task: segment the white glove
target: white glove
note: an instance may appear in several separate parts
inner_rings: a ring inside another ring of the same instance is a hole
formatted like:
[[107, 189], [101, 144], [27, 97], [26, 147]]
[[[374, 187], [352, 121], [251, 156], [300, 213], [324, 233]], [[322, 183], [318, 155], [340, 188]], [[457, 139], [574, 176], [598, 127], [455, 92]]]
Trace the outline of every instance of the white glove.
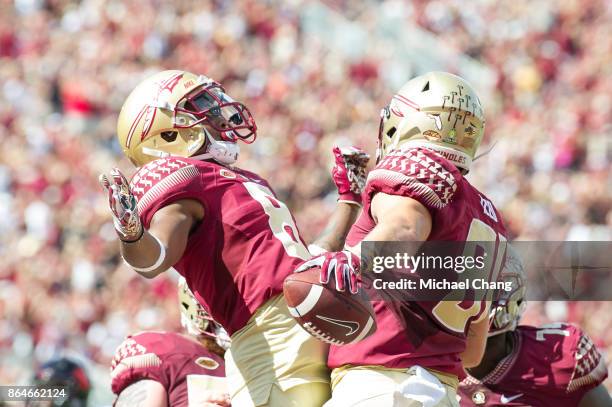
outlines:
[[113, 222], [120, 239], [125, 242], [134, 242], [138, 240], [142, 237], [144, 230], [137, 211], [137, 201], [130, 189], [128, 181], [122, 173], [115, 167], [110, 173], [112, 182], [103, 173], [99, 178], [100, 183], [104, 187], [108, 194], [108, 203], [113, 216]]
[[408, 372], [411, 376], [397, 386], [394, 398], [399, 400], [398, 405], [402, 405], [400, 399], [404, 401], [417, 401], [421, 403], [423, 407], [433, 407], [438, 405], [446, 395], [446, 387], [440, 382], [438, 378], [420, 366], [413, 366]]

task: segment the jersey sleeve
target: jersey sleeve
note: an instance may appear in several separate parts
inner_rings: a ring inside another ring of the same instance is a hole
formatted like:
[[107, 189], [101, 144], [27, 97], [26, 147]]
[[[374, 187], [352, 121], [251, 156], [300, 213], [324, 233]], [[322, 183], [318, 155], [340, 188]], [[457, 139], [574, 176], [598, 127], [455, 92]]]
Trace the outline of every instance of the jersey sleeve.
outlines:
[[118, 395], [128, 386], [140, 380], [146, 379], [156, 381], [162, 384], [167, 390], [169, 386], [168, 380], [163, 370], [161, 357], [157, 355], [151, 345], [147, 343], [146, 338], [147, 333], [129, 337], [118, 347], [111, 363], [111, 386], [113, 393]]
[[398, 195], [415, 199], [431, 211], [443, 209], [451, 202], [457, 190], [461, 175], [453, 165], [441, 156], [433, 151], [422, 148], [398, 150], [391, 151], [369, 174], [365, 190], [365, 198], [368, 204], [376, 193], [381, 192], [392, 195]]
[[570, 332], [570, 336], [572, 339], [570, 353], [573, 362], [567, 365], [571, 367], [566, 373], [570, 377], [566, 391], [569, 393], [580, 394], [581, 398], [585, 393], [601, 384], [608, 376], [605, 360], [588, 335], [579, 328], [569, 324], [567, 328]]
[[194, 199], [206, 206], [203, 190], [203, 183], [200, 168], [192, 161], [176, 157], [156, 160], [140, 168], [130, 182], [131, 189], [138, 201], [138, 211], [144, 225], [148, 228], [153, 215], [161, 208], [181, 199]]

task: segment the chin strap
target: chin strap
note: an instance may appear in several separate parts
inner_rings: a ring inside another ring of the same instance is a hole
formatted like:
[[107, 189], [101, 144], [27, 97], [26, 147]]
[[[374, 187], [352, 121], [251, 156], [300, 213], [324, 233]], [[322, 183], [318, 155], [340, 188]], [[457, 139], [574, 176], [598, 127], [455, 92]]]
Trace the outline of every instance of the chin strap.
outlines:
[[192, 158], [201, 160], [212, 159], [223, 165], [229, 165], [235, 163], [239, 157], [240, 147], [236, 142], [220, 141], [214, 139], [206, 129], [205, 130], [208, 143], [206, 150], [206, 153], [190, 157]]
[[198, 336], [202, 334], [203, 332], [198, 329], [192, 321], [186, 315], [181, 312], [181, 325], [182, 325], [184, 329], [186, 329], [189, 334], [193, 336]]

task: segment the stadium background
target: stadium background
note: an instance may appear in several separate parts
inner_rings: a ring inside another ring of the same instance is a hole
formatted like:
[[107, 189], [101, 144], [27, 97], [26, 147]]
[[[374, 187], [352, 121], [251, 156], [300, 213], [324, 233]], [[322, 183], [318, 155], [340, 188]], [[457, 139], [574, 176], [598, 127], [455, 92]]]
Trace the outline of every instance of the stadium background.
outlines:
[[[27, 383], [35, 366], [56, 354], [71, 354], [84, 362], [95, 383], [92, 405], [110, 402], [108, 368], [114, 349], [128, 333], [148, 329], [179, 329], [174, 282], [171, 277], [146, 281], [121, 265], [115, 234], [107, 210], [106, 198], [97, 182], [97, 175], [117, 165], [131, 175], [134, 169], [122, 156], [115, 138], [115, 119], [124, 97], [144, 76], [160, 69], [178, 68], [204, 73], [223, 83], [231, 96], [249, 106], [260, 128], [257, 142], [243, 149], [239, 165], [264, 175], [290, 207], [307, 242], [315, 237], [335, 204], [335, 190], [329, 176], [332, 144], [357, 144], [374, 154], [379, 110], [405, 80], [428, 69], [446, 70], [467, 76], [483, 96], [487, 120], [485, 144], [497, 141], [493, 152], [477, 161], [469, 177], [502, 210], [514, 240], [610, 240], [612, 235], [611, 173], [610, 169], [612, 97], [612, 4], [606, 0], [420, 1], [283, 1], [243, 0], [226, 1], [8, 0], [0, 1], [0, 287], [0, 384]], [[609, 303], [545, 303], [531, 303], [523, 321], [538, 324], [561, 319], [579, 323], [612, 360], [612, 316]]]

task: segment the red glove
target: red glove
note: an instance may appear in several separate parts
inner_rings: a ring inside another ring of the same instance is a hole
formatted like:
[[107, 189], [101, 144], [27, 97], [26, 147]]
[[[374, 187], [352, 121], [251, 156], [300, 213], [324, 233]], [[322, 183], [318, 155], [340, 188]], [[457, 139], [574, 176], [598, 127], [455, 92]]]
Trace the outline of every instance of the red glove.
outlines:
[[328, 284], [331, 276], [335, 276], [336, 291], [344, 292], [347, 286], [352, 294], [357, 294], [360, 286], [359, 276], [360, 270], [360, 258], [348, 250], [337, 252], [327, 252], [311, 259], [301, 264], [295, 271], [297, 273], [302, 272], [314, 267], [320, 267], [320, 282], [323, 284]]
[[335, 164], [332, 170], [332, 178], [338, 190], [339, 196], [338, 201], [360, 205], [362, 201], [361, 194], [365, 185], [366, 177], [366, 167], [369, 160], [370, 156], [362, 150], [356, 147], [346, 147], [340, 148], [336, 146], [332, 149], [335, 157]]

